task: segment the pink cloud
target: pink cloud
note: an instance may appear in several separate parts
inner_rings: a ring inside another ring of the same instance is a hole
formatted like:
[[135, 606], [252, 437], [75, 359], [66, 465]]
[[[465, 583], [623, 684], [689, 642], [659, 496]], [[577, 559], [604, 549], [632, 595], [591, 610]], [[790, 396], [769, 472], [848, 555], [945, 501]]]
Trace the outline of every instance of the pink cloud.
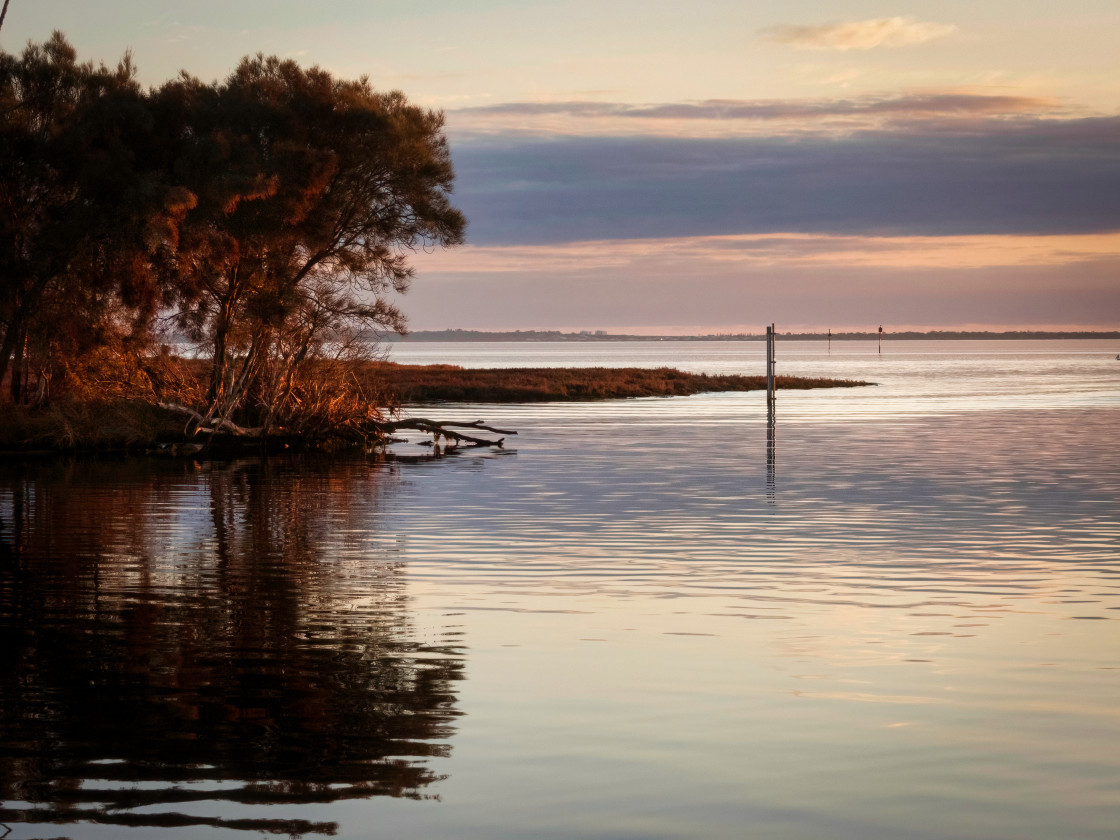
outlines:
[[895, 48], [915, 45], [946, 37], [957, 31], [957, 26], [916, 20], [909, 17], [892, 17], [858, 21], [840, 22], [823, 25], [784, 25], [767, 28], [762, 34], [765, 40], [807, 50], [867, 50], [880, 47]]

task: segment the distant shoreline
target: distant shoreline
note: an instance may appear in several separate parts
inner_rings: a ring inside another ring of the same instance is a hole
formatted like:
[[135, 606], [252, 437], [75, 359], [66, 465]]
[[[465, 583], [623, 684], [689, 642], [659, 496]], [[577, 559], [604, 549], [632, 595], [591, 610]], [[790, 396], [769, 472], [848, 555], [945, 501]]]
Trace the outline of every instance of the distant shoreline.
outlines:
[[[386, 340], [394, 343], [419, 342], [630, 342], [653, 341], [765, 341], [765, 333], [712, 334], [704, 335], [643, 335], [611, 334], [601, 331], [564, 332], [531, 330], [490, 331], [450, 329], [435, 331], [415, 331], [406, 336], [393, 335]], [[973, 331], [885, 332], [881, 336], [888, 340], [1032, 340], [1059, 339], [1120, 339], [1120, 331], [1007, 331], [1001, 332]], [[879, 334], [875, 332], [809, 333], [779, 332], [779, 338], [787, 340], [878, 340]]]

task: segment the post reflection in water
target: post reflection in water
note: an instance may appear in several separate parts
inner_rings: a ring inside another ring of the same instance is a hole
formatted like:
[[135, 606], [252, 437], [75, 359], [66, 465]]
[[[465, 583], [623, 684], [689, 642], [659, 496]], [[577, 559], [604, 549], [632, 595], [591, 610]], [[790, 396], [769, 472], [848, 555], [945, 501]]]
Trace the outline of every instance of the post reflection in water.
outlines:
[[259, 805], [323, 802], [375, 795], [420, 798], [440, 779], [428, 759], [446, 754], [456, 712], [455, 682], [463, 677], [462, 651], [441, 635], [424, 640], [411, 620], [398, 550], [376, 531], [379, 490], [395, 477], [374, 464], [321, 465], [311, 461], [270, 465], [253, 461], [206, 467], [103, 464], [46, 465], [0, 476], [0, 772], [0, 797], [19, 806], [0, 810], [0, 822], [90, 822], [128, 826], [205, 826], [289, 834], [334, 833], [336, 824], [298, 819], [260, 819]]
[[770, 505], [776, 504], [776, 460], [777, 454], [776, 405], [774, 400], [767, 400], [767, 477], [766, 481], [767, 495], [767, 500]]

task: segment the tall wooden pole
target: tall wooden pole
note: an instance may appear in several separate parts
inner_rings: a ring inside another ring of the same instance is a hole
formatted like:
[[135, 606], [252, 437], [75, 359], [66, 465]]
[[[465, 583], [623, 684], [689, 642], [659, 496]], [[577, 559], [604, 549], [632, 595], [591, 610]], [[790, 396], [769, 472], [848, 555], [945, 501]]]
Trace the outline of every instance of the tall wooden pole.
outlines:
[[8, 10], [9, 0], [4, 0], [3, 7], [0, 11], [0, 28], [2, 28], [3, 22], [6, 16], [7, 10]]
[[775, 378], [776, 334], [775, 325], [772, 324], [767, 327], [767, 397], [768, 403], [773, 403], [775, 399]]

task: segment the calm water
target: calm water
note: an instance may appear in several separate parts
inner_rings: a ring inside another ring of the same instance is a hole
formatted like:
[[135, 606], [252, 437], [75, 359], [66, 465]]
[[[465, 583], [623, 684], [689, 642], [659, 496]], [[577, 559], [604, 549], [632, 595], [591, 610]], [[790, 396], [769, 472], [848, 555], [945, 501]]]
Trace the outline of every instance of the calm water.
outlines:
[[[311, 458], [225, 463], [75, 462], [0, 467], [0, 820], [14, 829], [7, 838], [228, 838], [270, 834], [367, 838], [1116, 838], [1120, 817], [1120, 365], [1117, 342], [885, 342], [881, 357], [873, 344], [780, 344], [779, 372], [870, 379], [874, 388], [781, 393], [772, 429], [761, 393], [587, 404], [416, 408], [415, 414], [491, 422], [520, 430], [510, 450], [390, 467], [358, 459]], [[576, 345], [399, 345], [396, 360], [490, 366], [670, 364], [691, 370], [763, 372], [763, 343], [652, 343]]]

